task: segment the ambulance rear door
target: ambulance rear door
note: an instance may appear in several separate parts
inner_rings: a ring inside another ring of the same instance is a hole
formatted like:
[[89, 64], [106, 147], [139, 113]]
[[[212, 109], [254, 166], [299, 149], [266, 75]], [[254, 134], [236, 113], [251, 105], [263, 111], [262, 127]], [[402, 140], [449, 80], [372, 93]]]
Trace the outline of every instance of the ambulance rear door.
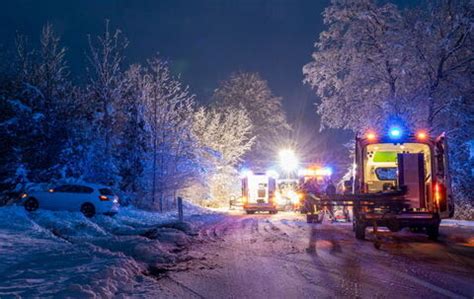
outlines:
[[448, 154], [448, 147], [445, 132], [435, 139], [434, 152], [434, 159], [433, 194], [433, 199], [439, 207], [439, 213], [441, 218], [449, 218], [453, 216], [454, 212], [454, 205], [451, 190], [451, 180], [449, 171]]

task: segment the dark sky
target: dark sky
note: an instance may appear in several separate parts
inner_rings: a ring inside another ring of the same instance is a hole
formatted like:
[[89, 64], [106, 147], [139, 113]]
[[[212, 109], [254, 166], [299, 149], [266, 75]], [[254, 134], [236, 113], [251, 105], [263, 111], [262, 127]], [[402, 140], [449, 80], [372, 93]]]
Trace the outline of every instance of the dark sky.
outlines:
[[30, 36], [33, 41], [37, 40], [42, 25], [46, 22], [51, 22], [62, 37], [64, 44], [69, 48], [68, 57], [75, 74], [82, 74], [87, 33], [93, 35], [103, 32], [105, 18], [110, 19], [111, 26], [120, 28], [130, 41], [127, 55], [129, 62], [142, 62], [147, 58], [158, 52], [172, 61], [175, 70], [181, 73], [185, 82], [189, 84], [200, 100], [204, 102], [209, 98], [218, 82], [228, 77], [231, 72], [239, 70], [260, 72], [263, 77], [268, 80], [275, 93], [283, 97], [287, 108], [297, 109], [293, 104], [301, 101], [300, 97], [308, 97], [308, 88], [303, 88], [301, 68], [309, 60], [313, 44], [323, 27], [321, 13], [328, 1], [265, 0], [219, 1], [168, 0], [118, 1], [109, 0], [77, 1], [51, 0], [47, 1], [27, 0], [17, 0], [3, 3], [0, 15], [0, 33], [1, 41], [6, 44], [11, 43], [17, 30]]
[[32, 41], [37, 41], [42, 25], [47, 22], [52, 23], [68, 49], [68, 58], [74, 75], [82, 77], [85, 63], [84, 53], [87, 46], [87, 34], [97, 35], [104, 30], [104, 19], [109, 19], [112, 27], [119, 27], [131, 42], [126, 54], [129, 62], [142, 62], [157, 52], [170, 59], [175, 70], [181, 73], [185, 82], [203, 103], [207, 102], [220, 81], [225, 79], [234, 71], [257, 71], [265, 78], [276, 95], [282, 96], [289, 118], [296, 128], [297, 136], [300, 132], [301, 145], [316, 139], [328, 141], [329, 146], [335, 146], [350, 136], [338, 130], [330, 131], [322, 134], [318, 134], [319, 122], [313, 104], [317, 100], [308, 86], [302, 84], [302, 66], [310, 61], [314, 43], [324, 27], [321, 14], [330, 1], [324, 0], [140, 0], [119, 1], [115, 0], [15, 0], [1, 2], [0, 19], [0, 41], [6, 46], [12, 45], [16, 31], [29, 35]]

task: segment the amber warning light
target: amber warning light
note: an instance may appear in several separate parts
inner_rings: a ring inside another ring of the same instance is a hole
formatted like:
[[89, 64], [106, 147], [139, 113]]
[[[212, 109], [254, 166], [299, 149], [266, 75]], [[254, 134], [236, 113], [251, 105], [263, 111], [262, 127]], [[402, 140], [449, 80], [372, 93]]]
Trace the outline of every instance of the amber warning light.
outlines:
[[428, 136], [426, 132], [421, 131], [419, 132], [418, 132], [416, 136], [417, 136], [417, 139], [422, 140], [426, 140]]
[[372, 132], [368, 132], [366, 136], [369, 141], [374, 141], [376, 138], [376, 134]]

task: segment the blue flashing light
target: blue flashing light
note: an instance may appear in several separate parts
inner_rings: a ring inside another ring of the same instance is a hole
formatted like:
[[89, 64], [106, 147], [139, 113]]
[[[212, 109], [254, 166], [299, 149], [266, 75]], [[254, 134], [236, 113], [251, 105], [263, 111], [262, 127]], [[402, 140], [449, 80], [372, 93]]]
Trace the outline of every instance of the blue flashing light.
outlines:
[[325, 175], [330, 176], [332, 176], [333, 172], [332, 168], [331, 167], [327, 167], [323, 169], [325, 170], [324, 171]]
[[242, 169], [240, 172], [240, 178], [245, 178], [253, 175], [253, 172], [251, 170], [247, 169]]
[[400, 129], [398, 128], [394, 128], [390, 129], [390, 130], [389, 134], [392, 139], [397, 139], [401, 137], [402, 133]]

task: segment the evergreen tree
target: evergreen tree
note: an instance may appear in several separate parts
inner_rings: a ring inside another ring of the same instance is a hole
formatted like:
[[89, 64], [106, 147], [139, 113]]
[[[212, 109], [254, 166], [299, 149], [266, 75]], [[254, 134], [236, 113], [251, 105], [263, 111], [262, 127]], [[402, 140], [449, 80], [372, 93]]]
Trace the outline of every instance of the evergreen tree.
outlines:
[[104, 34], [97, 37], [96, 44], [89, 35], [89, 56], [88, 54], [89, 66], [87, 69], [89, 77], [89, 83], [87, 87], [88, 97], [88, 106], [91, 119], [93, 123], [93, 131], [96, 135], [91, 145], [92, 147], [88, 155], [88, 172], [85, 177], [92, 180], [106, 184], [116, 185], [119, 180], [114, 150], [118, 141], [117, 137], [117, 133], [114, 129], [117, 114], [116, 107], [121, 100], [125, 89], [123, 77], [122, 66], [124, 57], [123, 52], [128, 44], [127, 40], [122, 36], [121, 31], [117, 30], [111, 34], [109, 27], [109, 23], [107, 20]]

